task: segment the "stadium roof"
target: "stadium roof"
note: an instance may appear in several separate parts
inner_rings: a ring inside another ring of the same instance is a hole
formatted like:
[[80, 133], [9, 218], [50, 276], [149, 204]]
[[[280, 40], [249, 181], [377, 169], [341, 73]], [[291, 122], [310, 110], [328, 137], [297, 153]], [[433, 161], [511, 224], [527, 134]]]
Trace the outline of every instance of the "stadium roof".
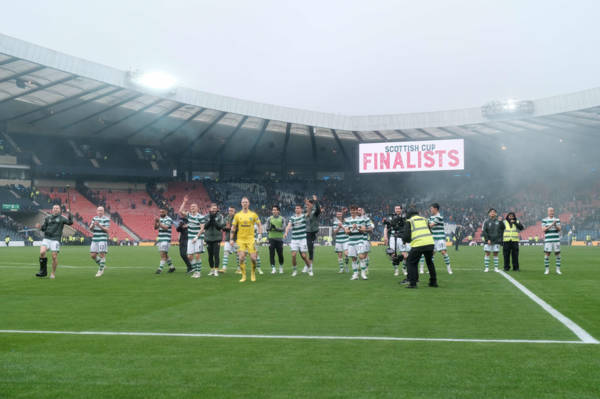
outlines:
[[70, 137], [93, 137], [124, 140], [132, 144], [175, 146], [195, 154], [222, 150], [232, 145], [245, 149], [267, 151], [274, 146], [283, 146], [284, 155], [289, 146], [317, 156], [317, 148], [335, 153], [340, 149], [344, 157], [356, 142], [413, 140], [465, 137], [486, 137], [511, 133], [564, 129], [594, 133], [600, 124], [600, 88], [564, 95], [533, 100], [534, 111], [531, 116], [491, 120], [484, 117], [480, 107], [446, 111], [388, 115], [349, 116], [297, 109], [242, 100], [180, 87], [162, 94], [133, 85], [126, 72], [64, 54], [0, 34], [0, 129], [10, 133], [40, 133]]

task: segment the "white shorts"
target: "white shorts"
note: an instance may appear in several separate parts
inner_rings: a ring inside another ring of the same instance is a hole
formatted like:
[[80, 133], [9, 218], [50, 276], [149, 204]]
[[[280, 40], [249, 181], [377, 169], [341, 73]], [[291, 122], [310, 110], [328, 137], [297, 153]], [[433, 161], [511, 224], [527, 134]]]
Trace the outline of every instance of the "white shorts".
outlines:
[[227, 252], [232, 253], [237, 252], [238, 248], [236, 243], [234, 241], [234, 243], [232, 246], [229, 240], [224, 243], [224, 252]]
[[560, 242], [553, 242], [551, 243], [545, 243], [544, 246], [544, 252], [552, 252], [557, 253], [555, 252], [560, 252]]
[[190, 255], [198, 253], [203, 253], [204, 251], [204, 241], [201, 239], [197, 239], [195, 242], [191, 239], [189, 239], [187, 245], [187, 254]]
[[440, 251], [445, 250], [447, 249], [445, 240], [441, 239], [434, 241], [434, 251]]
[[360, 254], [364, 253], [363, 246], [362, 244], [355, 244], [351, 245], [349, 244], [347, 245], [348, 257], [356, 257]]
[[401, 238], [397, 238], [392, 236], [389, 240], [389, 248], [398, 252], [410, 252], [411, 248], [410, 244], [404, 244]]
[[367, 240], [368, 241], [363, 241], [362, 244], [364, 252], [370, 252], [371, 248], [371, 242]]
[[59, 252], [60, 250], [60, 242], [56, 240], [52, 240], [44, 238], [41, 245], [53, 252]]
[[487, 252], [493, 252], [495, 253], [500, 252], [500, 244], [484, 244], [484, 251]]
[[292, 252], [296, 252], [298, 251], [303, 252], [307, 252], [307, 241], [304, 237], [304, 239], [294, 240], [293, 238], [290, 244], [290, 248]]
[[107, 241], [92, 241], [91, 245], [90, 246], [90, 252], [93, 253], [107, 253], [108, 244]]
[[170, 242], [166, 241], [159, 241], [161, 242], [157, 242], [156, 246], [160, 252], [168, 252], [170, 247]]
[[343, 252], [347, 250], [347, 243], [337, 243], [336, 241], [335, 247], [335, 251], [336, 253]]

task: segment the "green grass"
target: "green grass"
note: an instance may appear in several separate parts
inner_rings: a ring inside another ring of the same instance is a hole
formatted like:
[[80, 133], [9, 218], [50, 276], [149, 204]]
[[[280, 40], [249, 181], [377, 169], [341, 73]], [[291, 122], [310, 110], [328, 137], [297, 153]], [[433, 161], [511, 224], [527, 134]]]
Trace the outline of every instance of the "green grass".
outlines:
[[[255, 283], [238, 283], [239, 276], [230, 272], [217, 278], [206, 276], [206, 258], [202, 279], [188, 279], [174, 247], [171, 252], [178, 269], [175, 274], [154, 275], [158, 256], [155, 248], [111, 248], [104, 277], [94, 278], [96, 268], [83, 247], [63, 247], [56, 280], [36, 279], [37, 248], [0, 249], [0, 329], [29, 330], [154, 332], [232, 334], [358, 336], [399, 337], [552, 340], [577, 341], [574, 334], [497, 273], [482, 273], [482, 248], [464, 248], [449, 251], [456, 274], [448, 276], [438, 255], [439, 289], [420, 284], [418, 290], [407, 290], [398, 284], [382, 248], [373, 248], [369, 281], [349, 281], [349, 274], [339, 275], [331, 247], [317, 250], [316, 277], [291, 277], [288, 258], [285, 275], [271, 276], [266, 249], [261, 249], [265, 274]], [[234, 398], [261, 397], [502, 398], [600, 398], [600, 345], [470, 342], [298, 340], [233, 338], [49, 335], [1, 333], [0, 338], [0, 398], [178, 398], [197, 397]], [[516, 279], [598, 339], [600, 335], [597, 250], [593, 248], [563, 248], [563, 275], [544, 275], [541, 248], [521, 248], [521, 270]]]

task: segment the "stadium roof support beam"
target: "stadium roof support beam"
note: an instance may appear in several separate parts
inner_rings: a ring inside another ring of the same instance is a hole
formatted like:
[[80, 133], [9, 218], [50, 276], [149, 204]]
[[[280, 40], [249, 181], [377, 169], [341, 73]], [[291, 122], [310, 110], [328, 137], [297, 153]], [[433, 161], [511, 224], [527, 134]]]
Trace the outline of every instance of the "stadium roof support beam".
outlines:
[[96, 100], [106, 97], [124, 89], [118, 88], [116, 87], [100, 95], [83, 101], [64, 108], [49, 115], [46, 115], [28, 122], [31, 124], [35, 124], [41, 121], [55, 116], [62, 113], [81, 106]]
[[134, 111], [126, 116], [116, 120], [112, 122], [98, 130], [91, 133], [97, 135], [121, 123], [122, 122], [132, 118], [150, 108], [158, 103], [163, 101], [160, 97], [139, 109]]
[[362, 143], [363, 141], [361, 137], [360, 136], [357, 131], [352, 131], [352, 134], [355, 136], [359, 143]]
[[38, 66], [33, 68], [26, 71], [20, 72], [4, 78], [0, 79], [0, 83], [4, 83], [4, 82], [19, 78], [19, 77], [33, 73], [41, 70], [45, 68], [47, 68], [43, 66]]
[[219, 148], [216, 153], [220, 158], [219, 169], [220, 175], [223, 175], [224, 163], [224, 156], [222, 156], [224, 150], [229, 146], [240, 129], [245, 122], [248, 118], [248, 116], [244, 116], [229, 136], [225, 141]]
[[352, 164], [349, 157], [348, 156], [338, 135], [335, 129], [331, 129], [331, 131], [338, 146], [339, 147], [345, 161], [347, 167], [350, 171]]
[[137, 129], [133, 132], [127, 136], [124, 137], [125, 141], [131, 138], [144, 130], [149, 127], [157, 123], [170, 115], [174, 112], [186, 106], [187, 105], [178, 103], [175, 107], [173, 107], [167, 111], [162, 113], [156, 117], [148, 123]]
[[204, 111], [205, 111], [205, 108], [200, 108], [199, 110], [194, 113], [188, 118], [186, 119], [182, 122], [176, 127], [170, 131], [164, 136], [161, 138], [160, 142], [163, 143], [167, 140], [166, 139], [174, 134], [180, 129], [182, 128], [186, 125], [191, 122], [199, 115]]
[[82, 122], [86, 121], [102, 114], [108, 111], [123, 105], [138, 98], [143, 96], [143, 94], [139, 93], [132, 96], [127, 97], [127, 98], [112, 105], [85, 117], [81, 119], [79, 119], [64, 126], [60, 127], [60, 129], [65, 130], [70, 128]]
[[266, 119], [265, 118], [263, 126], [261, 130], [253, 144], [245, 160], [246, 163], [250, 162], [250, 161], [252, 157], [255, 153], [256, 147], [257, 147], [265, 132], [268, 124], [269, 124], [270, 120]]
[[77, 78], [74, 74], [67, 77], [54, 82], [39, 86], [25, 92], [13, 95], [4, 99], [0, 100], [0, 104], [4, 103], [23, 96], [39, 91], [44, 90], [53, 86], [55, 86]]
[[226, 112], [222, 112], [221, 115], [199, 132], [197, 136], [188, 144], [188, 147], [183, 154], [191, 153], [193, 149], [193, 148], [204, 136], [209, 130], [225, 117], [228, 113]]
[[281, 159], [282, 171], [282, 176], [285, 177], [287, 176], [287, 149], [290, 137], [291, 126], [290, 122], [286, 124], [286, 129], [284, 142]]
[[[248, 116], [244, 116], [229, 136], [225, 141], [219, 148], [216, 153], [217, 154], [222, 154], [222, 153], [231, 143], [235, 136], [241, 128], [243, 124], [248, 118]], [[221, 164], [223, 164], [223, 158], [221, 155]]]
[[434, 136], [428, 132], [421, 128], [419, 128], [415, 129], [427, 135], [428, 138], [435, 138], [435, 136]]
[[310, 137], [312, 150], [312, 154], [313, 162], [316, 170], [317, 160], [318, 162], [318, 157], [316, 145], [316, 141], [314, 131], [315, 128], [312, 126], [308, 126]]
[[8, 59], [1, 61], [0, 60], [0, 65], [3, 65], [11, 63], [17, 60], [18, 59], [12, 58], [14, 57], [9, 57]]
[[387, 141], [388, 141], [383, 134], [381, 134], [379, 130], [374, 130], [374, 131], [382, 140]]
[[42, 112], [46, 110], [65, 103], [69, 101], [83, 96], [88, 95], [103, 89], [110, 85], [104, 84], [92, 89], [88, 90], [72, 96], [67, 97], [63, 99], [47, 105], [19, 114], [4, 120], [6, 121], [10, 121], [14, 120], [31, 115], [38, 112]]

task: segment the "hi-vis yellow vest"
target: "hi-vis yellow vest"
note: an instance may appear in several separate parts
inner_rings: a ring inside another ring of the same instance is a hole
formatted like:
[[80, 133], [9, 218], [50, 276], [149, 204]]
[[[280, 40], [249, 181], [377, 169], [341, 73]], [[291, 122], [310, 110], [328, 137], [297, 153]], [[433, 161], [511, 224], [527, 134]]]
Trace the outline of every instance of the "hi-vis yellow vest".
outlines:
[[518, 230], [517, 229], [516, 223], [511, 227], [509, 222], [505, 220], [504, 222], [505, 226], [505, 229], [503, 235], [503, 240], [504, 242], [513, 241], [520, 241], [519, 234]]
[[416, 215], [408, 219], [411, 226], [411, 247], [420, 247], [434, 244], [433, 237], [429, 229], [428, 223], [426, 219], [420, 216]]

